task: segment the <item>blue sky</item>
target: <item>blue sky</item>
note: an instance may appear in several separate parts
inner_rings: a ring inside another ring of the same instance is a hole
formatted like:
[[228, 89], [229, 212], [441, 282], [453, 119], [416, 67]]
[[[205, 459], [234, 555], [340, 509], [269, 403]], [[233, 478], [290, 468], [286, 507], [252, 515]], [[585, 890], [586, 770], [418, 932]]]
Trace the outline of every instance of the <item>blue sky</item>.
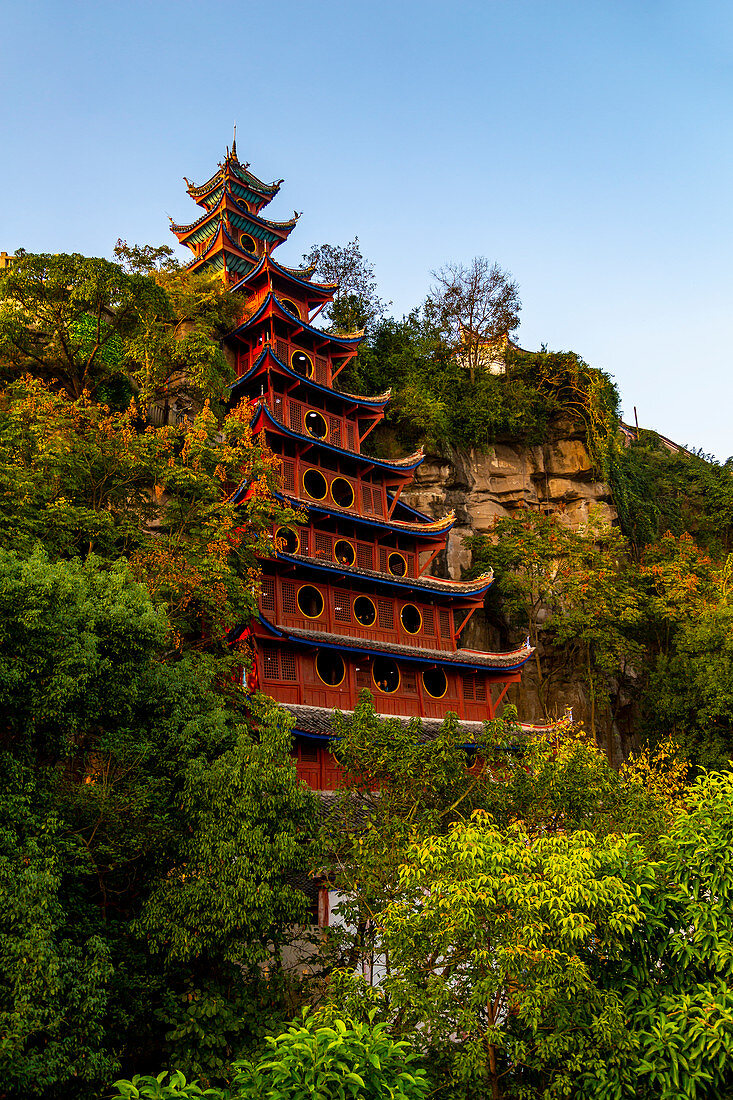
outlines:
[[279, 253], [285, 262], [296, 262], [312, 243], [344, 243], [356, 234], [398, 316], [423, 300], [433, 268], [481, 254], [497, 260], [520, 284], [524, 309], [519, 341], [528, 348], [571, 349], [613, 374], [621, 390], [625, 415], [676, 439], [726, 458], [733, 453], [731, 352], [733, 143], [733, 5], [705, 0], [484, 0], [361, 2], [106, 0], [102, 3], [0, 0], [0, 95], [0, 248], [110, 254], [118, 235], [137, 243], [166, 241], [168, 220], [193, 221], [196, 209], [185, 194], [182, 175], [201, 183], [211, 174], [238, 124], [238, 152], [264, 180], [286, 177], [280, 195], [268, 210], [276, 218], [304, 211], [297, 231]]

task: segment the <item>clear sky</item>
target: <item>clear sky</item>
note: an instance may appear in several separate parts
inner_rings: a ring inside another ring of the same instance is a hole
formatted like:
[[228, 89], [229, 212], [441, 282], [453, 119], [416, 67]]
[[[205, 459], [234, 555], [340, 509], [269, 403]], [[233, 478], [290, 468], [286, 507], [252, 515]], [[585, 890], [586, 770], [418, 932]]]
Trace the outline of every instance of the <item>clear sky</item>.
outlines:
[[182, 175], [204, 183], [222, 157], [236, 120], [238, 153], [264, 179], [286, 178], [268, 213], [279, 219], [304, 210], [298, 228], [279, 254], [294, 264], [313, 242], [343, 243], [357, 235], [397, 316], [423, 300], [433, 268], [481, 254], [496, 260], [519, 281], [524, 308], [519, 340], [527, 348], [571, 349], [613, 374], [621, 390], [624, 414], [677, 440], [727, 458], [733, 451], [732, 323], [733, 4], [711, 0], [391, 0], [263, 0], [82, 0], [0, 0], [0, 250], [76, 251], [109, 256], [118, 236], [140, 244], [167, 240], [168, 217], [191, 222], [198, 212], [185, 194]]

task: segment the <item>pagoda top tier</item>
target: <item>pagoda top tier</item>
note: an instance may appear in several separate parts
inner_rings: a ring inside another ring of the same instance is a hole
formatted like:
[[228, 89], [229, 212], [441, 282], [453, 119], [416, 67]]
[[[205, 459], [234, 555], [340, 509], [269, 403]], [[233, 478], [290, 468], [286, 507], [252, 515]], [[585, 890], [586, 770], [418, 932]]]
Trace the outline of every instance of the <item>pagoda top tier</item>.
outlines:
[[259, 213], [277, 195], [282, 180], [267, 184], [260, 180], [236, 156], [236, 138], [214, 176], [198, 187], [184, 177], [189, 195], [205, 212], [191, 224], [176, 224], [171, 221], [171, 230], [180, 242], [195, 253], [188, 267], [194, 271], [205, 267], [222, 274], [229, 285], [240, 281], [257, 268], [263, 257], [288, 238], [300, 215], [294, 212], [292, 219], [281, 222], [271, 221]]
[[238, 159], [236, 149], [236, 128], [231, 150], [227, 149], [224, 161], [219, 163], [217, 171], [206, 183], [197, 186], [184, 176], [189, 196], [199, 205], [209, 209], [218, 202], [218, 193], [227, 188], [235, 195], [258, 210], [268, 204], [277, 194], [283, 181], [282, 179], [269, 184], [265, 183], [249, 171], [249, 163], [242, 164]]

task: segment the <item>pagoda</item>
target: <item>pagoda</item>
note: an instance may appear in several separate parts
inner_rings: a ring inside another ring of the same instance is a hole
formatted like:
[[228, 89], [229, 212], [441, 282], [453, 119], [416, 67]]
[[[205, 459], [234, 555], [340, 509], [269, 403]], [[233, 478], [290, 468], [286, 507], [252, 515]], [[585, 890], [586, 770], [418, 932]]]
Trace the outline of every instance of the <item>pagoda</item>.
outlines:
[[267, 221], [260, 213], [278, 192], [281, 181], [265, 184], [237, 159], [236, 141], [213, 177], [199, 188], [188, 183], [188, 193], [206, 212], [190, 226], [172, 225], [174, 234], [195, 253], [189, 267], [215, 269], [244, 300], [243, 320], [226, 338], [227, 349], [237, 366], [230, 401], [251, 403], [252, 427], [281, 459], [281, 500], [308, 517], [302, 526], [272, 528], [272, 556], [263, 560], [259, 618], [246, 630], [254, 643], [254, 683], [295, 715], [294, 744], [299, 775], [316, 790], [333, 790], [341, 777], [331, 749], [331, 711], [351, 712], [365, 687], [373, 694], [378, 713], [404, 719], [419, 716], [429, 731], [451, 711], [458, 715], [467, 744], [474, 743], [482, 723], [493, 717], [532, 652], [528, 645], [509, 652], [493, 653], [461, 648], [461, 636], [492, 582], [491, 572], [471, 581], [450, 581], [431, 576], [428, 568], [445, 546], [456, 516], [451, 512], [436, 520], [410, 507], [401, 496], [424, 458], [422, 451], [399, 459], [380, 459], [364, 450], [367, 438], [384, 416], [390, 392], [368, 397], [340, 391], [337, 377], [356, 355], [364, 333], [329, 333], [313, 324], [319, 312], [334, 299], [338, 286], [314, 281], [314, 269], [284, 267], [273, 255], [296, 223]]

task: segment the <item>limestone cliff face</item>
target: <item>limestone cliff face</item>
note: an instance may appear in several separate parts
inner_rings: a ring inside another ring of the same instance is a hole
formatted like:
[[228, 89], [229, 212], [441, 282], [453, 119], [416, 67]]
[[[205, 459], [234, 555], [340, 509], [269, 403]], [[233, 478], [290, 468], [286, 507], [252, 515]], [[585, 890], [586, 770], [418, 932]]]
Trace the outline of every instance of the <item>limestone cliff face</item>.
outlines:
[[[471, 552], [465, 544], [466, 536], [488, 532], [495, 518], [508, 516], [519, 507], [555, 514], [575, 530], [587, 521], [591, 507], [610, 525], [617, 519], [609, 486], [595, 479], [593, 462], [582, 435], [568, 431], [554, 441], [538, 446], [525, 446], [520, 443], [498, 443], [485, 451], [451, 451], [446, 455], [429, 455], [403, 497], [409, 505], [437, 518], [454, 508], [458, 520], [450, 535], [445, 553], [436, 560], [433, 570], [437, 575], [460, 579], [463, 569], [471, 565]], [[550, 674], [541, 691], [536, 663], [526, 664], [522, 684], [508, 697], [517, 704], [521, 719], [539, 722], [563, 713], [571, 705], [575, 719], [590, 727], [590, 705], [578, 669], [556, 667], [547, 670]], [[493, 649], [507, 648], [520, 639], [517, 632], [479, 612], [473, 616], [460, 642], [468, 648]], [[598, 740], [609, 747], [613, 741], [613, 757], [617, 757], [623, 729], [618, 728], [621, 713], [595, 716]]]

